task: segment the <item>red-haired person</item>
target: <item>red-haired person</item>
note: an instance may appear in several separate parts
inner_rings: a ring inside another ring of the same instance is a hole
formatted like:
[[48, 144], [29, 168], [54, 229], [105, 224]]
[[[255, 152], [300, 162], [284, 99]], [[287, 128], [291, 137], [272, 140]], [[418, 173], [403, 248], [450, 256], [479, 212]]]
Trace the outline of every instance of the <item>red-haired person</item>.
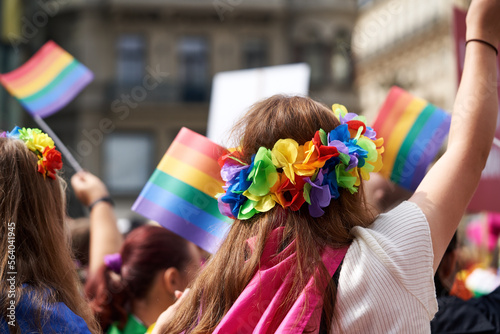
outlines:
[[275, 96], [254, 105], [235, 129], [241, 146], [220, 158], [221, 176], [226, 183], [225, 192], [219, 198], [219, 207], [222, 213], [235, 218], [227, 237], [179, 303], [162, 315], [154, 331], [158, 333], [221, 334], [270, 333], [430, 333], [430, 322], [437, 310], [433, 276], [477, 185], [491, 149], [498, 111], [496, 47], [500, 42], [500, 0], [473, 0], [467, 18], [467, 45], [464, 72], [453, 113], [447, 150], [427, 174], [411, 198], [386, 213], [373, 218], [364, 200], [363, 181], [369, 179], [369, 173], [380, 169], [381, 141], [360, 116], [347, 112], [344, 107], [335, 104], [332, 110], [308, 98]]
[[51, 138], [37, 129], [16, 128], [10, 132], [0, 132], [0, 333], [100, 333], [99, 327], [87, 303], [79, 292], [80, 285], [72, 258], [64, 223], [65, 219], [65, 182], [56, 173], [62, 166], [61, 155], [56, 149]]
[[98, 270], [87, 282], [85, 290], [91, 306], [99, 321], [103, 330], [110, 334], [144, 334], [150, 326], [154, 324], [161, 313], [176, 301], [175, 290], [183, 291], [195, 277], [201, 265], [202, 260], [201, 253], [196, 245], [159, 226], [146, 225], [135, 229], [126, 237], [119, 253], [107, 255], [102, 266]]

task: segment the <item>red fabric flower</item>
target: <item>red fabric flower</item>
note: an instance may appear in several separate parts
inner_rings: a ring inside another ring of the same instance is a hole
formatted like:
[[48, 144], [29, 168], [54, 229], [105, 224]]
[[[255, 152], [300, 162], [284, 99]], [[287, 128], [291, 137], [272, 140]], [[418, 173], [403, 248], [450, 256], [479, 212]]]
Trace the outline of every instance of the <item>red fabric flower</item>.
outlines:
[[48, 176], [53, 179], [55, 179], [56, 171], [62, 169], [62, 160], [61, 153], [55, 149], [55, 146], [51, 148], [47, 145], [42, 152], [43, 156], [38, 162], [38, 171], [43, 174]]
[[313, 144], [319, 149], [320, 157], [317, 159], [324, 162], [332, 157], [335, 157], [339, 155], [339, 153], [336, 147], [332, 146], [326, 146], [322, 144], [319, 131], [317, 131], [313, 139]]
[[277, 190], [273, 195], [273, 197], [277, 203], [278, 203], [284, 208], [290, 207], [291, 211], [298, 211], [305, 201], [303, 194], [304, 193], [303, 189], [305, 182], [304, 178], [297, 175], [295, 175], [295, 185], [282, 173], [280, 182], [281, 184]]
[[364, 122], [357, 120], [351, 120], [347, 122], [348, 126], [348, 127], [350, 130], [354, 130], [355, 133], [357, 133], [358, 129], [361, 127], [363, 127], [363, 129], [361, 133], [361, 135], [364, 135], [366, 131], [367, 128]]
[[237, 150], [236, 150], [232, 152], [227, 151], [223, 152], [226, 154], [221, 155], [218, 159], [218, 163], [221, 169], [226, 163], [227, 162], [231, 164], [238, 164], [245, 165], [242, 161], [243, 156], [241, 152]]

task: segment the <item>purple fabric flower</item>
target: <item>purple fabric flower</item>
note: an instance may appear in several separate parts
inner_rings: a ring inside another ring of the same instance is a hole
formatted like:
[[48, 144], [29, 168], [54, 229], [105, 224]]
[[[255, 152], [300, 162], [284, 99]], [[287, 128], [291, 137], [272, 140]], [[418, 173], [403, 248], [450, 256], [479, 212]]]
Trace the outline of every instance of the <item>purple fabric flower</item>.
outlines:
[[341, 125], [343, 125], [347, 123], [349, 121], [353, 119], [358, 116], [357, 114], [353, 113], [348, 113], [344, 116], [343, 117], [341, 113], [337, 116], [339, 116], [339, 120]]
[[249, 168], [249, 165], [242, 165], [238, 163], [235, 160], [234, 164], [229, 162], [225, 163], [221, 169], [221, 178], [226, 182], [230, 181], [236, 177], [240, 172], [242, 170]]
[[334, 141], [330, 141], [328, 146], [332, 147], [336, 147], [339, 153], [349, 154], [349, 150], [347, 146], [341, 141], [337, 140], [332, 140]]
[[320, 217], [324, 214], [324, 210], [322, 208], [326, 207], [330, 204], [331, 196], [330, 190], [328, 184], [323, 185], [324, 175], [320, 172], [317, 176], [315, 181], [311, 181], [309, 177], [305, 180], [312, 186], [310, 194], [310, 199], [309, 212], [312, 217], [316, 218]]
[[0, 133], [0, 138], [6, 138], [7, 137], [7, 133], [5, 131]]
[[345, 124], [350, 121], [357, 117], [358, 115], [354, 113], [347, 113], [343, 118], [341, 115], [341, 124]]
[[377, 140], [376, 134], [375, 129], [374, 131], [371, 127], [367, 127], [364, 136], [374, 141]]
[[231, 208], [229, 204], [222, 201], [222, 197], [219, 197], [218, 200], [218, 206], [220, 213], [226, 216], [235, 219], [233, 218], [237, 218], [232, 215]]
[[350, 157], [350, 159], [349, 163], [345, 170], [348, 171], [352, 169], [353, 168], [358, 166], [358, 158], [356, 154], [352, 154], [348, 156]]

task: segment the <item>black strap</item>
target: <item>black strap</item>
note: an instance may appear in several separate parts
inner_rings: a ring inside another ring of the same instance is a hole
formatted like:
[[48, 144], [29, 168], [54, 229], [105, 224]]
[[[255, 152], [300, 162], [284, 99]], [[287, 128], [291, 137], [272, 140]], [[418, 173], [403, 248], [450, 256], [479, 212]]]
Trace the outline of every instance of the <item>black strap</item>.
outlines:
[[494, 50], [497, 56], [498, 56], [498, 49], [492, 44], [486, 41], [479, 39], [469, 39], [471, 40], [467, 40], [465, 44], [467, 46], [468, 43], [471, 42], [478, 42], [488, 46]]
[[90, 204], [88, 208], [90, 212], [92, 209], [97, 203], [102, 202], [106, 202], [113, 206], [115, 205], [114, 202], [110, 196], [105, 196], [95, 201], [91, 204]]
[[[340, 275], [341, 267], [342, 269], [343, 259], [336, 271], [332, 277], [331, 281], [330, 281], [329, 285], [334, 284], [338, 289], [338, 284]], [[319, 333], [317, 334], [329, 334], [327, 331], [327, 327], [325, 313], [325, 312], [323, 308], [321, 320]], [[329, 290], [328, 288], [327, 291]]]

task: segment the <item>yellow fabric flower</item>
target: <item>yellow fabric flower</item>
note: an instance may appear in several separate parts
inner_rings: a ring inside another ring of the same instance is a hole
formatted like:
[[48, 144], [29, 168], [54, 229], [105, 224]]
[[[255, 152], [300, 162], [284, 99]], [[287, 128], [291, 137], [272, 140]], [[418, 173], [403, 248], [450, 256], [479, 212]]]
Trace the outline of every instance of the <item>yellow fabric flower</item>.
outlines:
[[33, 140], [27, 143], [28, 147], [31, 145], [35, 147], [37, 151], [43, 152], [43, 150], [47, 147], [51, 148], [55, 146], [53, 141], [47, 134], [43, 133], [34, 133], [33, 136]]
[[274, 165], [278, 168], [282, 168], [285, 175], [289, 178], [291, 182], [295, 184], [295, 175], [293, 165], [297, 159], [299, 149], [299, 145], [295, 140], [291, 139], [281, 139], [277, 141], [272, 150], [272, 160]]
[[259, 212], [266, 212], [270, 210], [274, 207], [276, 203], [273, 199], [272, 195], [268, 194], [264, 196], [260, 196], [252, 195], [248, 190], [243, 193], [244, 197], [245, 195], [250, 201], [254, 202], [252, 204], [252, 208]]
[[39, 129], [23, 128], [19, 130], [19, 134], [20, 134], [19, 138], [24, 141], [28, 148], [29, 149], [34, 152], [38, 151], [41, 154], [46, 147], [53, 148], [54, 144], [53, 140], [46, 134]]
[[382, 155], [384, 152], [384, 145], [383, 147], [384, 142], [383, 138], [379, 138], [373, 142], [375, 143], [377, 152], [378, 153], [377, 158], [375, 162], [370, 162], [374, 167], [373, 171], [371, 172], [378, 172], [382, 169], [383, 165], [383, 160]]
[[[370, 180], [370, 173], [379, 172], [383, 166], [382, 155], [384, 151], [383, 142], [383, 138], [378, 138], [377, 140], [373, 141], [363, 136], [361, 139], [366, 139], [366, 142], [370, 142], [370, 146], [376, 148], [369, 150], [369, 155], [365, 161], [365, 165], [359, 169], [360, 176], [365, 180]], [[361, 142], [364, 143], [364, 141]]]
[[332, 110], [335, 116], [339, 119], [340, 119], [340, 116], [345, 117], [348, 112], [348, 111], [344, 105], [339, 104], [336, 104], [332, 105]]

